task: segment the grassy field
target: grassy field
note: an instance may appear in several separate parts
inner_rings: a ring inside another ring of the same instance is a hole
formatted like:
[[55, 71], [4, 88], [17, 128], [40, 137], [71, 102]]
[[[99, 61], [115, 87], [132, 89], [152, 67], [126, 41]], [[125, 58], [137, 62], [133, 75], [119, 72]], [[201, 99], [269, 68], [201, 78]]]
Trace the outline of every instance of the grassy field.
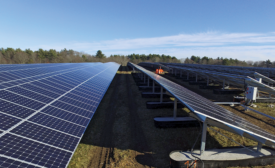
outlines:
[[[154, 126], [153, 118], [157, 116], [172, 116], [174, 110], [169, 108], [159, 109], [146, 109], [146, 101], [159, 101], [159, 99], [146, 98], [142, 98], [137, 86], [132, 76], [127, 67], [121, 67], [118, 72], [98, 108], [81, 141], [69, 165], [70, 168], [107, 167], [169, 167], [169, 153], [174, 150], [187, 150], [191, 148], [199, 132], [199, 128], [175, 128], [159, 129]], [[249, 111], [245, 111], [238, 106], [233, 107], [227, 106], [222, 106], [225, 108], [274, 134], [274, 129], [275, 125], [274, 121], [270, 121], [266, 118]], [[208, 128], [206, 143], [206, 149], [234, 146], [238, 145]], [[211, 90], [201, 90], [196, 86], [192, 86], [173, 77], [167, 76], [166, 77], [211, 100], [227, 101], [232, 99], [232, 96], [213, 95]], [[256, 142], [224, 130], [212, 126], [212, 128], [231, 138], [245, 146], [256, 145]], [[274, 116], [273, 109], [269, 109], [266, 104], [255, 103], [259, 106], [256, 110], [269, 114]], [[178, 109], [178, 115], [184, 116], [188, 116], [188, 110], [184, 109]], [[200, 146], [199, 141], [194, 148], [198, 149]]]

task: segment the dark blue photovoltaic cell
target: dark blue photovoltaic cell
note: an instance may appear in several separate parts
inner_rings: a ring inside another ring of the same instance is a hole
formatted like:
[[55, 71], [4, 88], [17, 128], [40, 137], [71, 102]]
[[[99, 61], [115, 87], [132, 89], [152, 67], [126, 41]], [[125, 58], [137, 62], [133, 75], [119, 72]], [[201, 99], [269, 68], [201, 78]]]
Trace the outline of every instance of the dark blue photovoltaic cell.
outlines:
[[85, 98], [92, 100], [97, 102], [98, 101], [100, 96], [95, 94], [93, 94], [89, 95], [82, 92], [78, 92], [77, 90], [73, 91], [71, 93], [82, 97]]
[[32, 100], [28, 98], [18, 95], [12, 93], [4, 90], [1, 90], [0, 92], [1, 98], [21, 105], [24, 106], [37, 110], [44, 106], [46, 104], [43, 104], [34, 100]]
[[39, 113], [28, 119], [31, 121], [48, 127], [52, 128], [56, 130], [63, 131], [61, 132], [67, 133], [71, 135], [79, 136], [80, 137], [85, 129], [85, 127], [83, 127], [67, 122], [50, 116], [40, 113]]
[[49, 129], [43, 127], [38, 125], [33, 124], [28, 122], [24, 122], [24, 123], [10, 132], [26, 137], [42, 142], [55, 146], [72, 151], [74, 151], [74, 149], [78, 142], [79, 138], [77, 138]]
[[75, 101], [75, 100], [64, 97], [61, 98], [57, 101], [55, 102], [64, 102], [68, 104], [74, 105], [75, 106], [80, 107], [89, 111], [93, 109], [93, 106], [88, 104], [83, 103], [78, 101]]
[[61, 94], [54, 93], [53, 91], [38, 87], [35, 86], [30, 84], [23, 84], [25, 85], [20, 85], [20, 87], [33, 91], [38, 93], [43, 94], [46, 96], [53, 98], [56, 98], [60, 96]]
[[93, 101], [93, 100], [82, 97], [79, 96], [71, 93], [68, 94], [64, 96], [64, 98], [68, 98], [84, 103], [89, 104], [93, 106], [95, 106], [96, 102], [97, 101]]
[[79, 84], [83, 82], [77, 80], [73, 78], [70, 78], [66, 76], [61, 76], [53, 78], [64, 82], [68, 84], [71, 84], [75, 86], [79, 85]]
[[86, 126], [89, 121], [89, 119], [82, 116], [77, 115], [69, 112], [63, 111], [65, 110], [58, 109], [54, 107], [50, 106], [47, 107], [40, 112], [42, 112], [59, 118], [75, 123], [81, 125]]
[[48, 146], [26, 139], [9, 134], [5, 134], [1, 139], [0, 148], [0, 154], [25, 161], [31, 163], [36, 164], [47, 167], [66, 167], [67, 162], [68, 162], [71, 155], [71, 153], [55, 148]]
[[1, 85], [0, 84], [0, 89], [2, 89], [7, 88], [5, 87]]
[[2, 157], [0, 157], [0, 168], [39, 168], [35, 166], [33, 166], [29, 164], [24, 163], [10, 159]]
[[21, 84], [23, 83], [20, 81], [12, 81], [4, 84], [6, 85], [4, 86], [10, 86], [8, 87]]
[[42, 80], [38, 82], [40, 82], [47, 85], [58, 89], [64, 91], [68, 91], [72, 89], [73, 87], [74, 86], [66, 87], [61, 85], [57, 83], [54, 83], [50, 81], [51, 79], [52, 78], [48, 78], [48, 79], [49, 80], [45, 79]]
[[17, 117], [24, 118], [25, 118], [35, 112], [34, 110], [28, 109], [21, 106], [17, 105], [1, 100], [0, 101], [0, 111], [4, 113], [12, 115]]
[[78, 92], [79, 93], [85, 94], [91, 96], [100, 96], [101, 95], [103, 91], [98, 91], [98, 89], [88, 88], [90, 89], [79, 87], [78, 88], [74, 90], [74, 93]]
[[6, 90], [25, 96], [33, 99], [44, 103], [48, 103], [54, 100], [55, 99], [44, 96], [40, 94], [38, 94], [34, 92], [24, 89], [21, 87], [14, 87]]
[[37, 81], [29, 83], [34, 86], [36, 86], [44, 88], [48, 90], [50, 90], [58, 94], [63, 94], [67, 91], [63, 90], [61, 90], [56, 88], [52, 86], [47, 85], [43, 83]]
[[80, 85], [80, 82], [76, 82], [72, 83], [72, 79], [71, 81], [65, 81], [64, 79], [55, 77], [51, 77], [53, 78], [47, 79], [55, 83], [57, 83], [66, 87], [71, 88], [72, 88], [78, 85], [79, 83]]
[[6, 72], [1, 72], [0, 79], [1, 83], [3, 81], [8, 82], [6, 81], [14, 80], [18, 79], [18, 76], [11, 75], [10, 73]]
[[94, 111], [88, 111], [84, 109], [82, 109], [78, 107], [70, 105], [65, 103], [59, 102], [55, 101], [57, 102], [52, 103], [51, 106], [57, 107], [68, 111], [82, 116], [87, 117], [91, 116], [91, 113]]
[[8, 116], [4, 114], [1, 114], [0, 112], [0, 129], [5, 130], [6, 130], [15, 125], [19, 122], [22, 120], [9, 116]]
[[14, 86], [12, 84], [8, 83], [3, 83], [1, 84], [5, 87], [9, 87]]

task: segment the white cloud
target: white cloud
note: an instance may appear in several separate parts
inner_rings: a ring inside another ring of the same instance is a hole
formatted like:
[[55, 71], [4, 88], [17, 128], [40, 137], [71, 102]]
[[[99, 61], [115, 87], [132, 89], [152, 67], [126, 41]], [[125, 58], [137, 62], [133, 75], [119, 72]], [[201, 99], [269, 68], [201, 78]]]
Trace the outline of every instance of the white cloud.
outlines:
[[231, 33], [209, 32], [205, 33], [189, 34], [181, 34], [172, 36], [168, 36], [148, 38], [124, 39], [119, 39], [95, 42], [76, 42], [63, 44], [49, 45], [42, 45], [38, 47], [46, 49], [54, 48], [58, 50], [65, 48], [70, 48], [78, 51], [82, 51], [93, 54], [99, 49], [108, 55], [109, 54], [123, 54], [138, 53], [143, 54], [153, 53], [174, 55], [179, 58], [195, 55], [214, 57], [214, 58], [219, 56], [231, 58], [236, 58], [246, 60], [258, 60], [269, 59], [274, 60], [275, 48], [275, 32], [267, 33]]

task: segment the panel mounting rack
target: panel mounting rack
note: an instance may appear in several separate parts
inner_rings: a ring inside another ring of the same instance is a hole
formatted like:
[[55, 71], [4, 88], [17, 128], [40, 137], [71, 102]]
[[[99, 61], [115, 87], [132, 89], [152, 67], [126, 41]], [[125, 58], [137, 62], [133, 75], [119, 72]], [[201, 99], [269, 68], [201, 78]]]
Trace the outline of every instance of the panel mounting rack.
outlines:
[[206, 127], [210, 125], [218, 127], [223, 129], [237, 134], [253, 140], [258, 142], [258, 146], [257, 151], [261, 151], [262, 144], [275, 148], [275, 135], [269, 133], [265, 131], [259, 127], [251, 123], [240, 117], [205, 98], [165, 78], [150, 71], [149, 71], [138, 65], [128, 62], [128, 66], [133, 67], [138, 70], [149, 78], [157, 83], [173, 96], [177, 101], [177, 102], [181, 103], [191, 111], [190, 115], [198, 120], [203, 123], [203, 127], [201, 149], [201, 153], [203, 153], [205, 149], [205, 143], [206, 137], [204, 136], [206, 133]]

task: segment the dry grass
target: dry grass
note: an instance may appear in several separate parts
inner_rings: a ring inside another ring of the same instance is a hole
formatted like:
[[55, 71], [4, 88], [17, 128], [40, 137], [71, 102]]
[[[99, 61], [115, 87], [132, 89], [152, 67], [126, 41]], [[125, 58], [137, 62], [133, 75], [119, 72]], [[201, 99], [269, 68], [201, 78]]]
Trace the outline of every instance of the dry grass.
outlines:
[[117, 71], [117, 74], [131, 74], [131, 71]]
[[268, 105], [273, 104], [274, 106], [274, 103], [252, 103], [258, 106], [256, 108], [250, 107], [251, 108], [266, 114], [271, 116], [275, 117], [275, 108], [268, 107]]

